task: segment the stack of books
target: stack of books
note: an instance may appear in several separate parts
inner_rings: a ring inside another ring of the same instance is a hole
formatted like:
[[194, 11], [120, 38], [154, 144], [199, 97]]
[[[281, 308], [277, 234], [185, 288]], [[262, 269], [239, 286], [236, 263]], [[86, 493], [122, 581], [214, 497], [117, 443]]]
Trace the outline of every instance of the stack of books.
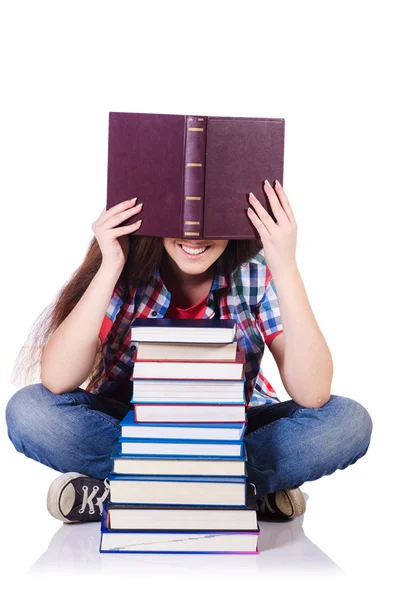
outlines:
[[246, 424], [244, 389], [244, 354], [237, 351], [236, 324], [233, 319], [138, 319], [133, 322], [130, 339], [137, 344], [137, 356], [132, 377], [133, 385], [132, 408], [121, 423], [121, 435], [112, 452], [113, 470], [109, 477], [110, 498], [102, 511], [100, 552], [161, 553], [257, 553], [258, 528], [254, 487], [247, 484], [244, 439]]

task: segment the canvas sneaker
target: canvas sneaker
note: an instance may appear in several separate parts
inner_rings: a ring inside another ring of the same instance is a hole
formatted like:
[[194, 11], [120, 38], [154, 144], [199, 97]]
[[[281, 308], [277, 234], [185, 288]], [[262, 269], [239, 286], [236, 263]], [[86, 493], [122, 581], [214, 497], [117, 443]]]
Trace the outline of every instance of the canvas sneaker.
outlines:
[[271, 493], [268, 493], [262, 500], [258, 500], [258, 518], [263, 518], [263, 520], [281, 520], [292, 519], [302, 515], [306, 509], [306, 504], [305, 499], [299, 487], [288, 488]]
[[47, 507], [50, 514], [55, 518], [68, 523], [72, 523], [92, 521], [100, 521], [102, 516], [103, 504], [107, 501], [110, 489], [108, 480], [100, 480], [75, 472], [69, 472], [61, 475], [53, 481], [48, 491], [47, 498]]

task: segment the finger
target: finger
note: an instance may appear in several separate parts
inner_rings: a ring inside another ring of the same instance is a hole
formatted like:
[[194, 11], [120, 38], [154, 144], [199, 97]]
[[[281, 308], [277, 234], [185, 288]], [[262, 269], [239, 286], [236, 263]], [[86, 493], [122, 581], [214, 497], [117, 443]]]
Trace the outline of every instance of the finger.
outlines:
[[[271, 235], [271, 234], [264, 223], [256, 214], [253, 210], [252, 208], [248, 208], [247, 213], [252, 222], [258, 231], [258, 232], [262, 239], [267, 237]], [[270, 216], [268, 217], [272, 220]]]
[[131, 218], [136, 215], [142, 210], [142, 206], [138, 205], [125, 210], [109, 219], [102, 222], [102, 225], [106, 226], [106, 228], [113, 228], [129, 218]]
[[118, 214], [135, 205], [138, 198], [132, 198], [134, 199], [124, 201], [118, 204], [103, 212], [98, 219], [98, 224], [108, 220], [110, 218], [117, 214]]
[[131, 233], [136, 230], [141, 226], [142, 222], [142, 220], [140, 220], [130, 225], [121, 227], [114, 230], [113, 229], [113, 234], [115, 238]]
[[270, 234], [275, 233], [277, 226], [273, 219], [252, 192], [249, 194], [249, 199], [252, 205], [256, 212], [258, 217], [266, 227]]
[[287, 196], [283, 188], [279, 182], [280, 181], [276, 180], [276, 186], [275, 188], [277, 192], [278, 196], [283, 207], [285, 212], [292, 223], [296, 224], [296, 222], [295, 217]]
[[272, 210], [275, 216], [277, 221], [282, 223], [288, 221], [288, 218], [278, 197], [276, 193], [272, 187], [267, 180], [265, 180], [264, 189], [269, 199]]

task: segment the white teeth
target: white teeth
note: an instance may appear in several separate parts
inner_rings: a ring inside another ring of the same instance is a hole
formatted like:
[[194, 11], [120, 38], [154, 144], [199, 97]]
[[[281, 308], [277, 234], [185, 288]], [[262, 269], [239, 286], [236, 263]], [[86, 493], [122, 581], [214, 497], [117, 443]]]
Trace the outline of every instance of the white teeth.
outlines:
[[193, 249], [189, 247], [182, 245], [183, 250], [189, 254], [196, 255], [203, 253], [206, 249], [205, 247], [198, 249]]

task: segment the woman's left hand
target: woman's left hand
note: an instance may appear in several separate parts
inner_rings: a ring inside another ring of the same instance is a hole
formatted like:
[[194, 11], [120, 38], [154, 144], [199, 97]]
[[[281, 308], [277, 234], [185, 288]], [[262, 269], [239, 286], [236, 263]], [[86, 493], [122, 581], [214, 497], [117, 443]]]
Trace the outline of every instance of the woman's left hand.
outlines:
[[[287, 197], [281, 185], [277, 180], [274, 191], [266, 179], [264, 189], [269, 199], [272, 210], [277, 222], [277, 224], [267, 211], [251, 192], [249, 199], [253, 207], [248, 209], [247, 213], [260, 236], [263, 245], [265, 258], [271, 272], [278, 269], [282, 269], [291, 264], [296, 266], [297, 224], [293, 212]], [[251, 209], [255, 209], [256, 213]]]

